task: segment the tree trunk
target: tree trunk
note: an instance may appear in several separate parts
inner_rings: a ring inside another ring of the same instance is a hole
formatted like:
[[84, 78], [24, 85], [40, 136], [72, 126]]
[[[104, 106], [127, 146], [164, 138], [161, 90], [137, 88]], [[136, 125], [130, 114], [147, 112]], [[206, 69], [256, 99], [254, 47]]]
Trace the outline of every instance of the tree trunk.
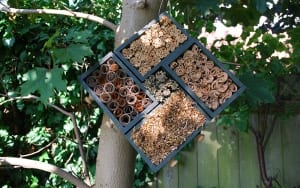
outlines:
[[[99, 146], [98, 151], [96, 170], [96, 188], [133, 188], [135, 158], [136, 154], [122, 134], [114, 127], [111, 120], [105, 115], [102, 122]], [[139, 30], [151, 20], [157, 17], [159, 13], [165, 10], [167, 4], [167, 0], [153, 0], [149, 1], [145, 0], [123, 0], [122, 7], [122, 16], [120, 25], [116, 31], [115, 42], [115, 47], [119, 46], [123, 42], [131, 36], [134, 32]]]

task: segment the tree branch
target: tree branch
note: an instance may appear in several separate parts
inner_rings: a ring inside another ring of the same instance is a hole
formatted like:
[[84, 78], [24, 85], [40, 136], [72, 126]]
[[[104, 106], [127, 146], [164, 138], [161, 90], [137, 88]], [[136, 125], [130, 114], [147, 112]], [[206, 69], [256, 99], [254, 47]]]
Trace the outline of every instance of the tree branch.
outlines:
[[12, 157], [0, 157], [0, 166], [6, 166], [4, 165], [14, 166], [18, 166], [29, 169], [36, 169], [56, 174], [61, 177], [67, 180], [77, 187], [85, 188], [89, 188], [89, 186], [85, 183], [73, 175], [54, 165], [46, 163], [33, 160], [20, 158]]
[[49, 143], [45, 146], [34, 152], [22, 155], [19, 156], [22, 158], [24, 158], [32, 156], [37, 154], [43, 151], [52, 145], [58, 138], [57, 136], [56, 138]]
[[2, 2], [0, 7], [0, 11], [9, 13], [18, 14], [46, 14], [61, 15], [73, 17], [82, 18], [95, 22], [99, 23], [104, 26], [114, 31], [116, 31], [117, 26], [111, 22], [110, 22], [107, 20], [97, 16], [85, 13], [79, 12], [75, 12], [70, 10], [66, 10], [48, 9], [20, 9], [12, 8], [5, 6]]
[[[82, 159], [83, 171], [85, 179], [88, 183], [89, 184], [90, 184], [90, 180], [89, 173], [86, 162], [85, 157], [82, 140], [81, 140], [80, 136], [80, 132], [78, 128], [77, 122], [74, 114], [69, 112], [58, 106], [50, 103], [47, 103], [47, 105], [53, 108], [67, 116], [69, 116], [72, 122], [74, 129], [75, 136], [78, 143], [78, 146], [80, 154]], [[16, 100], [23, 100], [34, 99], [39, 100], [39, 97], [38, 97], [34, 95], [30, 95], [26, 96], [22, 96], [18, 97], [10, 98], [0, 103], [0, 106], [4, 104], [5, 103], [10, 102]]]

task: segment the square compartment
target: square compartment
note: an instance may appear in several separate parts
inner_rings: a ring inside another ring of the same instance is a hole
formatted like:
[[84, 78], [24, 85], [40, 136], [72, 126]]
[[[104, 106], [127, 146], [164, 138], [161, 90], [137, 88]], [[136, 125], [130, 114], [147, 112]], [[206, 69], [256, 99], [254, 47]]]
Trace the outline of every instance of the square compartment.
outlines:
[[220, 62], [197, 40], [193, 39], [189, 46], [181, 53], [168, 59], [169, 65], [164, 65], [167, 72], [173, 75], [175, 75], [174, 78], [184, 89], [206, 112], [212, 118], [221, 112], [245, 90], [245, 86]]
[[[156, 172], [162, 167], [171, 159], [188, 143], [197, 135], [199, 134], [201, 130], [206, 124], [210, 120], [203, 110], [199, 108], [189, 96], [183, 90], [180, 85], [172, 86], [173, 83], [177, 83], [172, 78], [172, 77], [162, 70], [158, 70], [157, 74], [152, 75], [147, 79], [151, 79], [149, 83], [157, 81], [156, 77], [166, 81], [163, 83], [153, 83], [154, 86], [160, 85], [160, 88], [166, 87], [166, 88], [170, 87], [171, 92], [165, 92], [166, 96], [163, 100], [159, 99], [160, 94], [156, 93], [164, 93], [160, 91], [153, 92], [157, 88], [147, 88], [148, 83], [144, 83], [146, 88], [150, 91], [151, 89], [153, 95], [159, 103], [159, 105], [146, 115], [142, 121], [129, 132], [125, 136], [131, 144], [141, 156], [148, 165], [152, 171]], [[165, 79], [165, 75], [167, 75], [167, 80]], [[149, 82], [146, 79], [145, 82]]]
[[142, 29], [127, 40], [120, 46], [115, 50], [116, 55], [120, 58], [131, 71], [143, 82], [147, 77], [155, 72], [169, 55], [174, 53], [176, 54], [181, 52], [181, 46], [186, 46], [190, 38], [190, 36], [172, 17], [165, 13], [162, 13], [157, 19], [152, 21]]
[[134, 76], [112, 52], [110, 52], [98, 63], [91, 67], [79, 77], [80, 82], [96, 102], [113, 121], [118, 128], [125, 134], [127, 132], [140, 121], [142, 120], [143, 116], [154, 108], [157, 104], [156, 100], [153, 97]]

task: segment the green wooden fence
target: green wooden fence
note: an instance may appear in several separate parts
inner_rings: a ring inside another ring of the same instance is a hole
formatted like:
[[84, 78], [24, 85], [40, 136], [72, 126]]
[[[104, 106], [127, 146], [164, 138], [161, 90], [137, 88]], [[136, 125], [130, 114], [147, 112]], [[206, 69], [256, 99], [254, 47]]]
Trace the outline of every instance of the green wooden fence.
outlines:
[[[225, 129], [211, 124], [202, 132], [206, 138], [201, 142], [195, 142], [195, 147], [188, 151], [184, 151], [180, 152], [180, 163], [174, 167], [166, 166], [160, 171], [155, 181], [151, 187], [160, 188], [250, 188], [263, 187], [260, 181], [260, 177], [256, 152], [256, 147], [254, 137], [251, 133], [241, 133], [231, 128]], [[284, 120], [278, 121], [273, 134], [266, 149], [266, 153], [267, 171], [273, 176], [278, 176], [280, 183], [286, 188], [300, 188], [300, 114], [298, 116]], [[253, 117], [252, 121], [256, 121]]]

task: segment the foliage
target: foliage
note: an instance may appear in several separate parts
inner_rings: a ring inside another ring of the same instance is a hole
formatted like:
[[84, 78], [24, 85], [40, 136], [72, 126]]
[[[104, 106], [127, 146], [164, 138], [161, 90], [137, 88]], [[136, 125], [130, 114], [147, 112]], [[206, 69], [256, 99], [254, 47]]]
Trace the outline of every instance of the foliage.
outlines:
[[[96, 62], [108, 52], [113, 49], [114, 35], [111, 31], [95, 23], [81, 19], [49, 15], [17, 15], [0, 13], [0, 150], [0, 156], [18, 156], [42, 150], [29, 158], [55, 164], [71, 172], [77, 176], [82, 178], [82, 166], [77, 144], [73, 132], [73, 125], [68, 117], [45, 104], [49, 102], [61, 107], [70, 112], [75, 113], [87, 155], [86, 157], [92, 178], [95, 172], [95, 162], [97, 153], [98, 135], [98, 127], [102, 112], [96, 105], [85, 100], [86, 95], [81, 88], [77, 80], [77, 76], [86, 71], [87, 67]], [[243, 25], [243, 34], [237, 38], [229, 35], [214, 42], [210, 50], [233, 71], [247, 87], [247, 91], [236, 101], [222, 113], [218, 121], [218, 125], [237, 126], [240, 130], [247, 131], [249, 127], [248, 121], [249, 115], [266, 105], [281, 105], [282, 99], [287, 100], [293, 99], [296, 95], [286, 94], [281, 90], [279, 82], [292, 75], [300, 73], [300, 32], [298, 24], [300, 8], [298, 1], [288, 0], [281, 1], [277, 4], [268, 0], [192, 0], [188, 1], [180, 0], [174, 0], [169, 3], [169, 11], [179, 22], [186, 25], [193, 36], [197, 37], [204, 27], [208, 33], [213, 33], [215, 29], [214, 23], [217, 19], [228, 26]], [[45, 8], [68, 9], [95, 14], [115, 23], [120, 21], [120, 0], [109, 1], [101, 0], [47, 1], [27, 0], [23, 1], [9, 0], [8, 4], [15, 8]], [[14, 187], [21, 185], [32, 187], [40, 186], [49, 187], [72, 187], [69, 183], [52, 174], [30, 170], [16, 169], [0, 169], [0, 185]], [[145, 186], [153, 180], [154, 174], [150, 173], [147, 167], [138, 155], [136, 165], [134, 187]], [[27, 95], [32, 94], [40, 97], [40, 101], [30, 100], [16, 100], [7, 102], [8, 99]], [[284, 52], [289, 55], [285, 57], [272, 56], [276, 52]], [[257, 26], [262, 15], [268, 19], [262, 24]], [[207, 45], [207, 38], [203, 37], [201, 41]], [[279, 14], [277, 21], [272, 18]], [[44, 148], [48, 143], [53, 143], [48, 147]]]
[[[75, 113], [77, 122], [81, 133], [89, 169], [92, 177], [94, 176], [98, 142], [98, 127], [102, 112], [93, 104], [88, 103], [84, 100], [86, 95], [79, 84], [77, 77], [86, 70], [89, 65], [97, 62], [104, 54], [113, 49], [114, 34], [109, 30], [95, 23], [81, 19], [71, 18], [62, 16], [42, 15], [11, 15], [0, 12], [0, 35], [1, 39], [0, 46], [0, 126], [0, 156], [18, 156], [40, 151], [36, 154], [27, 156], [29, 158], [54, 164], [65, 169], [78, 177], [82, 177], [82, 164], [76, 140], [73, 131], [73, 125], [69, 117], [46, 105], [50, 103], [65, 109], [66, 111]], [[71, 4], [67, 1], [7, 1], [13, 8], [45, 8], [70, 9], [98, 15], [117, 23], [120, 16], [117, 10], [121, 7], [119, 1], [97, 1], [81, 0]], [[31, 170], [15, 169], [0, 169], [1, 179], [0, 186], [18, 187], [22, 184], [26, 187], [72, 187], [69, 183], [55, 175]], [[34, 100], [17, 100], [5, 102], [9, 98], [24, 96], [29, 94], [38, 95], [41, 102]]]

